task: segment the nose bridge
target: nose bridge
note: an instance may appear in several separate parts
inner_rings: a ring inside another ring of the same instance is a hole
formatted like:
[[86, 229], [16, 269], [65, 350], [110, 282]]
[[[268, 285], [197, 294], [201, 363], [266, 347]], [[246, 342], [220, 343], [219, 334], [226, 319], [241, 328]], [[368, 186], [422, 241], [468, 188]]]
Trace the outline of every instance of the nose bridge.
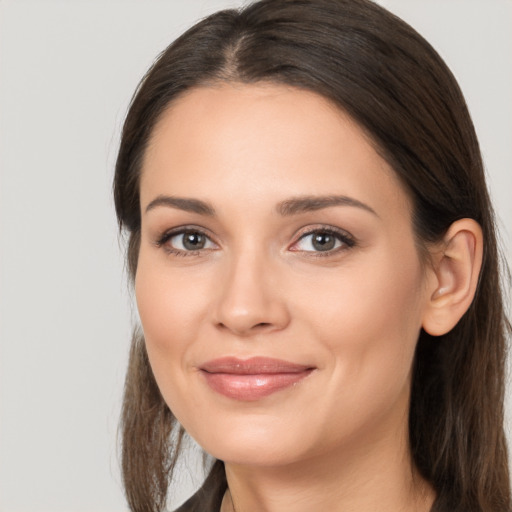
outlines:
[[220, 292], [217, 306], [216, 319], [217, 325], [228, 329], [238, 335], [246, 335], [263, 330], [271, 330], [284, 328], [288, 321], [287, 309], [284, 298], [278, 289], [276, 263], [266, 250], [255, 247], [250, 242], [232, 252], [226, 262], [226, 270], [220, 280]]

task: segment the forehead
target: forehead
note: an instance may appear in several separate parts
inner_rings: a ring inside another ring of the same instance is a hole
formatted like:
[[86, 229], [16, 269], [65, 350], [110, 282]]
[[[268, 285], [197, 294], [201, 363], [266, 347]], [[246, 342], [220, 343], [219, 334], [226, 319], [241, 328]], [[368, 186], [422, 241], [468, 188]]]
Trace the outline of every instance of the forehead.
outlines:
[[391, 203], [409, 211], [409, 201], [394, 172], [380, 156], [362, 129], [345, 113], [328, 100], [313, 92], [275, 84], [224, 84], [213, 87], [203, 87], [192, 89], [173, 102], [162, 115], [154, 130], [144, 158], [141, 182], [141, 204], [146, 203], [159, 194], [183, 195], [215, 200], [216, 191], [233, 200], [237, 198], [256, 204], [259, 200], [278, 201], [284, 196], [310, 194], [342, 194], [373, 202], [381, 208], [387, 208]]

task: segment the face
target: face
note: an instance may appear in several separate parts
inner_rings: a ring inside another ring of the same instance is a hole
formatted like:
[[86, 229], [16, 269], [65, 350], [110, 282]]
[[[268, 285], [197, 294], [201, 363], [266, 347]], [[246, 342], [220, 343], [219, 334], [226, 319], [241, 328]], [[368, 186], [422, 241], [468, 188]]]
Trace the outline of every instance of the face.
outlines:
[[136, 297], [151, 366], [165, 401], [184, 427], [208, 453], [227, 462], [269, 466], [286, 464], [372, 442], [406, 429], [411, 367], [425, 303], [424, 271], [418, 255], [411, 222], [411, 203], [396, 177], [353, 120], [315, 93], [274, 85], [232, 85], [193, 89], [173, 103], [156, 126], [144, 160], [140, 184], [142, 228], [136, 283]]

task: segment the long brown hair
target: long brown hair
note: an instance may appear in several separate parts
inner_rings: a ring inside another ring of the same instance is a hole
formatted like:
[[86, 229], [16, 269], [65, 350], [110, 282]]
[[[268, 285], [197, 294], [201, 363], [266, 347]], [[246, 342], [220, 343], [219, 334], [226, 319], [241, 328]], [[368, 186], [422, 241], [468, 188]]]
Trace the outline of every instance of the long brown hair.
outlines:
[[[429, 242], [439, 240], [454, 220], [467, 217], [477, 220], [484, 233], [484, 258], [478, 288], [473, 303], [453, 331], [436, 339], [421, 331], [414, 364], [409, 425], [411, 451], [416, 466], [438, 493], [432, 512], [504, 512], [512, 509], [506, 443], [503, 427], [504, 373], [507, 331], [511, 330], [504, 313], [493, 212], [488, 196], [478, 142], [462, 93], [447, 66], [427, 42], [405, 22], [368, 0], [261, 0], [242, 9], [218, 12], [196, 24], [163, 52], [145, 76], [135, 94], [125, 122], [115, 171], [114, 192], [119, 226], [128, 233], [128, 260], [131, 278], [135, 277], [140, 237], [139, 179], [144, 152], [155, 124], [165, 109], [178, 95], [191, 88], [229, 80], [243, 83], [272, 82], [307, 89], [326, 97], [356, 120], [402, 181], [413, 202], [415, 232], [420, 250]], [[122, 413], [122, 469], [127, 498], [133, 512], [164, 509], [170, 477], [178, 456], [183, 432], [161, 396], [151, 370], [141, 332], [137, 331], [133, 338]], [[221, 495], [226, 485], [220, 461], [214, 467], [209, 485], [214, 495]]]

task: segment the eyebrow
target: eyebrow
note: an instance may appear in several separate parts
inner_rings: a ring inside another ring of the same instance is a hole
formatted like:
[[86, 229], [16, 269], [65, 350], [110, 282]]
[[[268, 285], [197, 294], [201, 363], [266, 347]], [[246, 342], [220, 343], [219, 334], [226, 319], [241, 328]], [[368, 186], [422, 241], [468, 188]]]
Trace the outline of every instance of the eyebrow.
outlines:
[[148, 212], [160, 206], [164, 206], [208, 216], [215, 216], [215, 209], [208, 203], [204, 201], [195, 199], [169, 196], [164, 195], [160, 195], [148, 204], [145, 211]]
[[280, 215], [284, 216], [295, 215], [301, 213], [318, 210], [330, 207], [339, 206], [347, 206], [360, 208], [369, 212], [378, 217], [378, 215], [373, 208], [358, 200], [344, 195], [331, 195], [327, 196], [302, 196], [285, 200], [277, 205], [277, 210]]
[[[276, 211], [282, 216], [290, 216], [336, 206], [347, 206], [360, 208], [369, 212], [378, 217], [378, 214], [371, 207], [356, 199], [344, 195], [312, 196], [305, 196], [293, 197], [277, 204]], [[161, 206], [168, 207], [207, 216], [216, 216], [215, 210], [211, 204], [202, 200], [164, 195], [160, 195], [148, 204], [145, 211], [147, 212]]]

